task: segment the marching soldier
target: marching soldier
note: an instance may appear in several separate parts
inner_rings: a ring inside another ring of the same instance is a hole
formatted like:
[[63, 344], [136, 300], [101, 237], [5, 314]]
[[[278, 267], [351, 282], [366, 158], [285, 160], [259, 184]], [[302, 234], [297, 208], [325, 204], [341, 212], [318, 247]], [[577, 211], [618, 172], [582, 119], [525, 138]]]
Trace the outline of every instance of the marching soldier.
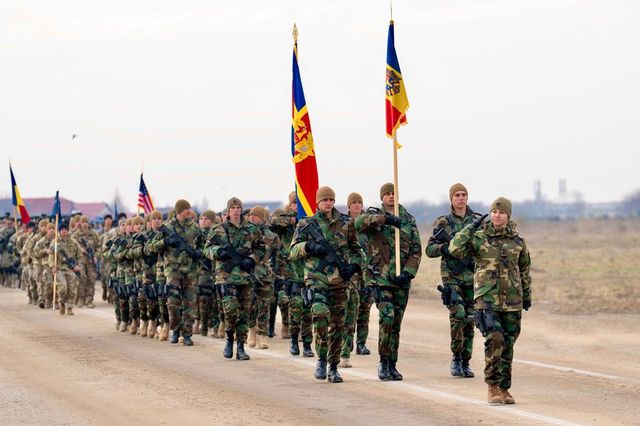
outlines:
[[51, 266], [49, 263], [50, 248], [51, 244], [55, 237], [55, 225], [52, 223], [48, 223], [46, 237], [41, 239], [34, 245], [33, 252], [36, 259], [41, 267], [41, 271], [40, 287], [38, 293], [38, 306], [42, 309], [46, 308], [49, 309], [52, 307], [53, 295], [53, 278]]
[[97, 232], [91, 228], [87, 216], [80, 216], [78, 220], [78, 227], [76, 232], [72, 235], [80, 245], [84, 253], [86, 261], [81, 267], [81, 275], [77, 298], [78, 296], [77, 306], [82, 307], [86, 305], [89, 308], [94, 308], [95, 306], [93, 302], [95, 293], [95, 285], [97, 277], [96, 261], [97, 263], [96, 254], [100, 245], [100, 238]]
[[[214, 268], [211, 260], [204, 257], [199, 261], [196, 293], [199, 316], [196, 319], [196, 325], [194, 325], [194, 333], [200, 333], [203, 337], [208, 335], [209, 325], [216, 331], [219, 324], [219, 320], [217, 299], [213, 281]], [[196, 244], [198, 249], [203, 250], [206, 243], [207, 236], [213, 225], [219, 223], [217, 215], [212, 210], [207, 210], [200, 215], [199, 221], [200, 233], [198, 236]]]
[[510, 395], [513, 349], [521, 329], [522, 309], [527, 310], [531, 307], [531, 284], [530, 269], [531, 261], [525, 241], [516, 230], [516, 224], [511, 220], [512, 204], [508, 199], [501, 197], [492, 202], [490, 213], [490, 221], [483, 222], [487, 215], [477, 218], [457, 233], [449, 245], [451, 255], [460, 259], [471, 256], [475, 259], [474, 292], [476, 324], [485, 338], [485, 382], [488, 386], [488, 403], [514, 404], [516, 400]]
[[[356, 229], [367, 234], [369, 243], [367, 256], [370, 262], [365, 272], [365, 284], [373, 287], [376, 296], [376, 302], [379, 312], [379, 335], [378, 350], [380, 357], [378, 372], [379, 379], [383, 381], [404, 379], [396, 367], [397, 363], [401, 324], [408, 300], [411, 281], [416, 275], [421, 259], [422, 252], [420, 238], [414, 217], [400, 204], [399, 216], [393, 216], [395, 195], [393, 183], [386, 183], [380, 187], [381, 209], [369, 208], [366, 213], [358, 217], [355, 222]], [[396, 271], [395, 231], [394, 227], [400, 229], [400, 271]]]
[[69, 236], [69, 231], [67, 223], [63, 222], [59, 227], [59, 237], [57, 243], [57, 257], [56, 254], [55, 240], [51, 242], [49, 250], [49, 264], [52, 265], [53, 272], [56, 276], [56, 288], [59, 306], [59, 314], [73, 315], [72, 309], [76, 294], [81, 267], [80, 266], [84, 260], [84, 256], [77, 242]]
[[[305, 299], [307, 304], [312, 303], [311, 310], [318, 357], [314, 377], [320, 380], [328, 379], [331, 383], [339, 383], [343, 381], [337, 369], [340, 357], [347, 298], [347, 285], [352, 276], [361, 271], [361, 250], [353, 224], [349, 217], [338, 212], [335, 208], [335, 192], [327, 186], [318, 188], [316, 195], [317, 213], [313, 216], [301, 220], [296, 228], [291, 247], [290, 256], [292, 260], [304, 259]], [[329, 370], [327, 374], [327, 362], [329, 362]]]
[[434, 223], [433, 235], [429, 238], [425, 252], [428, 257], [433, 258], [441, 257], [441, 269], [442, 284], [441, 288], [443, 304], [448, 308], [450, 325], [452, 359], [451, 366], [451, 375], [458, 377], [475, 377], [469, 365], [472, 354], [474, 331], [473, 317], [474, 313], [473, 278], [475, 265], [471, 256], [461, 259], [451, 256], [448, 250], [450, 240], [463, 228], [482, 215], [473, 212], [468, 205], [468, 193], [466, 187], [460, 183], [455, 183], [449, 190], [451, 205], [451, 212], [447, 215], [438, 217]]

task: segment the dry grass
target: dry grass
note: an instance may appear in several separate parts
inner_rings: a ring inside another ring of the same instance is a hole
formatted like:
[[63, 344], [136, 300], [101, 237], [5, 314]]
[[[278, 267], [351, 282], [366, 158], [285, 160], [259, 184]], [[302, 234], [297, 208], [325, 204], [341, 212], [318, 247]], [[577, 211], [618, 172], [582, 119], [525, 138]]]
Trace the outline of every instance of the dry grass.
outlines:
[[[518, 221], [518, 230], [527, 242], [532, 259], [532, 272], [534, 299], [534, 306], [546, 306], [554, 312], [585, 314], [601, 312], [640, 313], [640, 219], [594, 220], [571, 221]], [[414, 287], [415, 295], [438, 299], [439, 294], [435, 288], [440, 281], [438, 260], [424, 257]], [[430, 230], [425, 228], [420, 230], [423, 238], [429, 235]]]

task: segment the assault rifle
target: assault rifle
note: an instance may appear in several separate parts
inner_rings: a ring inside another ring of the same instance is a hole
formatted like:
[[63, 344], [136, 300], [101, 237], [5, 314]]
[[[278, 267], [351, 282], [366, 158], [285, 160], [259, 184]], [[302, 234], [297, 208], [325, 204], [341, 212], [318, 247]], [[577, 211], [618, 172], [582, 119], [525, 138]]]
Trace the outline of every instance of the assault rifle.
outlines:
[[[229, 260], [224, 261], [224, 265], [222, 269], [225, 273], [230, 273], [234, 268], [239, 266], [241, 262], [249, 257], [248, 255], [242, 254], [235, 249], [228, 241], [224, 241], [219, 235], [215, 235], [208, 240], [219, 246], [227, 251], [231, 257]], [[254, 283], [254, 293], [255, 291], [255, 285], [258, 284], [262, 285], [262, 283], [253, 272], [244, 271], [253, 279]]]
[[338, 268], [341, 277], [345, 280], [349, 280], [348, 272], [349, 266], [344, 260], [329, 243], [325, 238], [320, 229], [316, 221], [311, 221], [300, 230], [301, 234], [306, 233], [311, 239], [325, 250], [326, 254], [322, 259], [321, 257], [318, 267], [318, 271], [323, 271], [327, 266], [332, 265]]
[[[465, 258], [457, 260], [457, 263], [453, 269], [452, 267], [452, 272], [457, 275], [461, 273], [465, 268], [468, 269], [473, 270], [474, 266], [474, 259], [470, 256], [465, 257]], [[437, 242], [441, 244], [448, 244], [452, 240], [452, 236], [448, 234], [444, 227], [441, 227], [434, 231], [433, 235]]]
[[81, 277], [81, 273], [77, 271], [74, 269], [77, 265], [77, 263], [75, 259], [71, 258], [69, 258], [64, 250], [60, 248], [58, 248], [58, 252], [62, 255], [62, 261], [73, 271], [75, 275], [79, 278]]
[[179, 255], [180, 252], [186, 252], [190, 257], [194, 258], [194, 251], [187, 241], [176, 232], [175, 229], [170, 228], [163, 224], [158, 230], [162, 233], [163, 237], [169, 241], [168, 245], [174, 247]]

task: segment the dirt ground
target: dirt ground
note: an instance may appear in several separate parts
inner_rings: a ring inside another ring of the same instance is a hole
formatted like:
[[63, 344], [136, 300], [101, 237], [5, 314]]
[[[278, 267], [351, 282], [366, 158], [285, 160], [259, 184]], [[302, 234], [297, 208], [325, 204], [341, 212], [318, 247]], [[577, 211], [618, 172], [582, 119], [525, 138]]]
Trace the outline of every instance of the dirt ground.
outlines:
[[373, 350], [372, 356], [352, 356], [354, 368], [341, 370], [345, 383], [333, 384], [313, 379], [313, 360], [288, 355], [288, 342], [278, 336], [270, 340], [270, 350], [249, 349], [251, 361], [225, 360], [222, 355], [223, 340], [195, 336], [195, 347], [187, 348], [114, 331], [112, 307], [100, 301], [95, 309], [78, 309], [72, 318], [26, 304], [26, 294], [20, 290], [0, 288], [0, 424], [100, 425], [129, 424], [372, 424], [637, 424], [640, 413], [640, 334], [636, 331], [640, 315], [607, 314], [562, 316], [543, 307], [524, 313], [522, 336], [517, 343], [512, 393], [518, 403], [513, 406], [491, 406], [486, 403], [486, 387], [482, 379], [482, 338], [477, 335], [472, 366], [478, 377], [471, 379], [456, 379], [449, 376], [448, 326], [445, 308], [425, 297], [410, 300], [402, 333], [399, 368], [406, 378], [403, 382], [378, 382], [376, 375], [377, 310], [372, 310], [374, 320], [369, 345]]

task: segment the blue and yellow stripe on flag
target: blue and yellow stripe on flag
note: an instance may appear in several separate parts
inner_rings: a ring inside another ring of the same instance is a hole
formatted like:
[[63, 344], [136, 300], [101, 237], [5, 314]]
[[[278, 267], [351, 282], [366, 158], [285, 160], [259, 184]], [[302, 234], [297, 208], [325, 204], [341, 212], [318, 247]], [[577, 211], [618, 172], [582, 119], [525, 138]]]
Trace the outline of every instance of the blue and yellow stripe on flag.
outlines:
[[31, 220], [25, 205], [21, 197], [11, 166], [10, 167], [10, 171], [12, 190], [12, 201], [13, 205], [18, 211], [20, 215], [22, 224], [26, 224]]
[[407, 124], [406, 113], [409, 107], [409, 104], [394, 44], [394, 23], [392, 19], [389, 26], [387, 52], [386, 79], [386, 98], [385, 102], [386, 118], [386, 132], [388, 137], [393, 137], [395, 131], [402, 125]]
[[312, 216], [316, 211], [315, 197], [318, 187], [318, 174], [310, 120], [304, 95], [297, 58], [297, 42], [295, 42], [293, 53], [292, 109], [291, 147], [292, 159], [295, 166], [295, 183], [298, 207], [298, 218]]

